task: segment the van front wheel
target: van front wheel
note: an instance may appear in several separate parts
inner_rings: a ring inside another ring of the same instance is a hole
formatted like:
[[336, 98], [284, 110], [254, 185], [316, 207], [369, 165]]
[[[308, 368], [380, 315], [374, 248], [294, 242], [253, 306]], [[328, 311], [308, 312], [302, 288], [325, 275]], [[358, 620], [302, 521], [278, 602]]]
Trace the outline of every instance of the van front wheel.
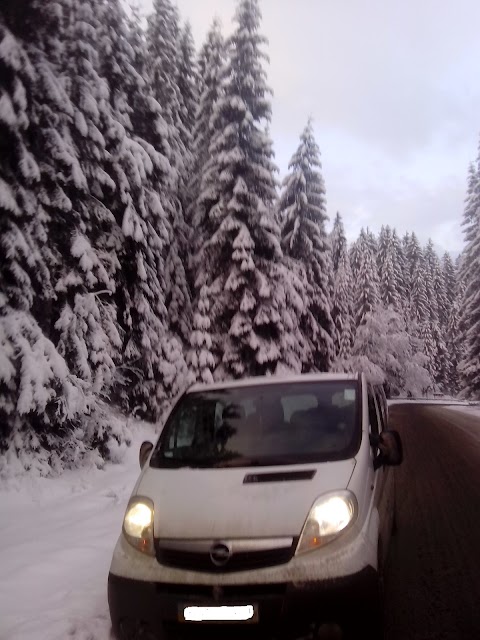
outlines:
[[379, 569], [372, 578], [372, 584], [370, 588], [366, 590], [364, 597], [359, 599], [354, 611], [350, 612], [348, 618], [343, 626], [343, 640], [351, 640], [361, 638], [367, 638], [370, 640], [384, 640], [384, 589], [383, 566], [379, 563]]

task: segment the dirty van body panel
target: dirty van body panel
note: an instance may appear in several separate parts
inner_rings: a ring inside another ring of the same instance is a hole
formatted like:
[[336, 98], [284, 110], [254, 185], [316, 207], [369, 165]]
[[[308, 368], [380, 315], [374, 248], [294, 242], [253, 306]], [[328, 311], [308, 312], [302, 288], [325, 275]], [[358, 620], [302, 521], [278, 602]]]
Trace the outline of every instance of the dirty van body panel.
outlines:
[[[294, 467], [295, 471], [317, 471], [312, 479], [276, 482], [244, 483], [245, 477], [252, 473], [252, 469], [184, 469], [178, 470], [150, 469], [144, 475], [137, 489], [139, 495], [154, 496], [155, 509], [154, 524], [155, 538], [254, 538], [278, 536], [299, 536], [307, 515], [315, 500], [324, 493], [347, 487], [355, 465], [355, 459], [315, 465], [310, 464]], [[254, 469], [256, 474], [272, 472], [270, 467]], [[275, 467], [275, 471], [291, 471], [292, 467]]]
[[[139, 629], [152, 631], [158, 640], [171, 639], [171, 634], [183, 633], [186, 624], [179, 621], [184, 604], [202, 606], [220, 605], [225, 606], [242, 604], [248, 602], [254, 603], [257, 611], [257, 618], [254, 625], [247, 624], [243, 628], [236, 624], [228, 625], [228, 632], [222, 625], [221, 638], [229, 637], [229, 633], [235, 629], [247, 633], [256, 630], [268, 632], [296, 632], [292, 637], [297, 637], [299, 629], [305, 624], [306, 631], [311, 620], [328, 622], [345, 619], [346, 611], [350, 617], [368, 603], [368, 597], [375, 585], [375, 572], [371, 567], [367, 567], [358, 573], [328, 581], [295, 584], [286, 582], [267, 586], [252, 584], [222, 587], [203, 585], [182, 585], [167, 583], [137, 582], [110, 574], [108, 584], [108, 599], [115, 632], [121, 638], [121, 626], [134, 632]], [[220, 631], [218, 625], [212, 625], [211, 630]], [[208, 629], [202, 624], [202, 631], [206, 633]], [[133, 609], [137, 615], [128, 616]]]
[[[374, 472], [375, 483], [374, 500], [374, 504], [379, 513], [379, 529], [378, 542], [379, 546], [378, 553], [378, 561], [384, 566], [386, 561], [393, 527], [395, 501], [394, 468], [388, 465], [384, 465]], [[382, 408], [378, 399], [374, 393], [373, 395], [378, 426], [378, 432], [380, 433], [388, 428], [388, 419], [382, 412]], [[371, 451], [374, 452], [373, 446]]]

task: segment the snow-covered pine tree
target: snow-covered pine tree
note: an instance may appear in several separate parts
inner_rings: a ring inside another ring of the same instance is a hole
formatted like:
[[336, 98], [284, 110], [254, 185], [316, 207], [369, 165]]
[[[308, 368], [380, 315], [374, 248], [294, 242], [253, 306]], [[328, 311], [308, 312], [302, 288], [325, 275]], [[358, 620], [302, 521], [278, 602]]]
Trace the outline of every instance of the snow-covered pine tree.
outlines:
[[399, 276], [399, 269], [397, 263], [397, 255], [393, 240], [392, 232], [388, 224], [386, 227], [382, 226], [378, 241], [377, 264], [379, 279], [379, 293], [381, 302], [386, 308], [391, 307], [397, 311], [401, 308], [401, 300], [398, 288]]
[[335, 274], [337, 271], [342, 258], [347, 252], [347, 241], [343, 222], [340, 213], [337, 211], [330, 237], [331, 253], [332, 259], [333, 273]]
[[447, 287], [444, 270], [441, 262], [436, 252], [434, 254], [434, 288], [437, 301], [440, 329], [442, 334], [444, 334], [447, 325], [450, 307], [447, 291]]
[[151, 145], [155, 151], [165, 157], [171, 164], [165, 164], [164, 172], [169, 174], [170, 183], [164, 181], [161, 186], [162, 190], [176, 187], [179, 177], [172, 167], [171, 158], [172, 151], [170, 141], [172, 133], [164, 118], [161, 106], [154, 96], [153, 89], [149, 81], [148, 65], [149, 59], [147, 48], [147, 41], [138, 10], [132, 10], [128, 23], [127, 37], [133, 53], [132, 63], [137, 73], [135, 80], [141, 80], [141, 86], [136, 83], [132, 86], [133, 93], [129, 98], [129, 103], [132, 109], [130, 117], [134, 134], [140, 143]]
[[437, 322], [440, 322], [439, 307], [439, 301], [437, 296], [436, 285], [437, 269], [439, 266], [437, 256], [431, 239], [430, 238], [423, 253], [425, 270], [424, 274], [425, 278], [427, 301], [427, 305], [429, 316]]
[[410, 248], [411, 236], [407, 231], [401, 239], [401, 244], [402, 252], [404, 257], [405, 269], [405, 279], [407, 290], [408, 292], [410, 289], [410, 283], [411, 285], [410, 279], [411, 275], [410, 252]]
[[126, 406], [131, 409], [137, 408], [145, 415], [153, 419], [158, 419], [168, 402], [180, 392], [186, 380], [186, 368], [180, 341], [169, 331], [167, 309], [165, 303], [164, 265], [162, 255], [165, 239], [159, 236], [154, 219], [141, 224], [145, 234], [142, 240], [134, 236], [131, 229], [126, 229], [136, 261], [126, 267], [126, 287], [122, 293], [126, 298], [123, 321], [127, 330], [123, 349], [124, 369], [126, 374], [127, 392], [122, 396]]
[[406, 234], [404, 241], [406, 248], [406, 256], [408, 280], [409, 291], [410, 293], [408, 303], [408, 314], [410, 325], [410, 330], [415, 331], [415, 326], [420, 327], [428, 317], [428, 302], [426, 290], [425, 273], [425, 263], [423, 253], [415, 233], [410, 235]]
[[132, 182], [132, 200], [136, 205], [136, 209], [127, 206], [123, 218], [122, 229], [124, 236], [123, 285], [118, 293], [119, 307], [125, 335], [122, 353], [126, 387], [118, 390], [125, 406], [131, 409], [136, 408], [155, 420], [161, 415], [165, 404], [180, 391], [184, 383], [186, 372], [180, 341], [170, 332], [167, 306], [166, 256], [172, 245], [170, 240], [173, 232], [166, 212], [174, 210], [175, 202], [169, 191], [170, 177], [170, 166], [164, 156], [152, 148], [147, 147], [147, 157], [152, 159], [152, 163], [138, 164], [138, 169], [145, 169], [138, 174], [138, 182]]
[[191, 234], [183, 218], [183, 209], [181, 203], [177, 200], [174, 212], [171, 240], [165, 265], [166, 303], [168, 314], [169, 325], [172, 332], [181, 338], [184, 348], [188, 348], [192, 326], [192, 294], [186, 268], [189, 256], [188, 252], [191, 245]]
[[[152, 125], [158, 113], [154, 110], [150, 119], [144, 111], [148, 98], [145, 94], [145, 82], [137, 70], [137, 53], [131, 44], [131, 39], [142, 37], [138, 34], [130, 34], [127, 17], [120, 0], [113, 0], [107, 3], [103, 1], [97, 2], [98, 34], [98, 74], [106, 84], [110, 109], [109, 117], [104, 117], [103, 131], [108, 158], [107, 169], [115, 184], [115, 194], [105, 202], [116, 220], [117, 229], [133, 227], [138, 237], [142, 239], [141, 220], [149, 219], [144, 191], [148, 186], [148, 179], [152, 164], [159, 165], [168, 173], [167, 160], [159, 155], [163, 149], [157, 150], [149, 146], [140, 136], [135, 127], [139, 121], [137, 107], [139, 102], [141, 118]], [[132, 257], [125, 254], [128, 245], [121, 236], [117, 244], [117, 251], [122, 253], [122, 263], [129, 262]], [[157, 185], [165, 188], [168, 184], [168, 176]], [[117, 279], [123, 282], [121, 273]]]
[[459, 367], [464, 396], [475, 398], [480, 398], [480, 333], [478, 329], [480, 320], [480, 224], [479, 209], [476, 203], [476, 196], [480, 188], [480, 179], [477, 169], [476, 173], [476, 180], [470, 175], [467, 199], [464, 215], [464, 224], [466, 245], [462, 253], [459, 274], [459, 284], [463, 292], [461, 302], [461, 311], [459, 325], [460, 333], [464, 342], [462, 357]]
[[354, 274], [355, 289], [354, 290], [354, 310], [356, 327], [359, 327], [365, 320], [367, 314], [372, 312], [377, 306], [379, 302], [379, 281], [372, 240], [368, 233], [362, 229], [355, 250], [358, 263], [358, 269]]
[[279, 239], [279, 231], [274, 221], [272, 209], [276, 196], [271, 144], [263, 126], [270, 117], [271, 110], [261, 47], [265, 40], [259, 33], [260, 13], [257, 0], [240, 0], [236, 14], [236, 28], [229, 41], [229, 61], [224, 73], [223, 91], [215, 107], [212, 122], [213, 139], [210, 148], [210, 160], [203, 177], [199, 205], [206, 208], [206, 241], [201, 249], [197, 264], [202, 265], [196, 281], [197, 292], [207, 284], [211, 298], [212, 336], [214, 361], [221, 364], [215, 372], [215, 377], [225, 377], [273, 373], [283, 366], [300, 370], [301, 364], [293, 350], [295, 338], [295, 313], [288, 301], [292, 295], [291, 277], [281, 262], [282, 254]]
[[462, 297], [465, 290], [465, 284], [463, 274], [464, 252], [461, 252], [455, 260], [456, 283], [457, 285], [457, 293], [459, 292]]
[[378, 241], [374, 233], [367, 227], [365, 233], [368, 244], [369, 247], [374, 257], [377, 255], [378, 251]]
[[396, 275], [396, 289], [399, 295], [400, 301], [400, 307], [404, 314], [408, 306], [407, 303], [408, 299], [407, 268], [404, 252], [401, 240], [397, 233], [396, 229], [393, 229], [392, 236], [392, 240], [394, 255], [394, 267]]
[[[199, 201], [200, 191], [204, 173], [209, 160], [209, 150], [213, 135], [212, 118], [214, 107], [218, 99], [220, 92], [222, 74], [226, 59], [225, 43], [221, 32], [219, 20], [214, 20], [200, 53], [198, 61], [199, 78], [199, 100], [195, 116], [195, 122], [193, 132], [193, 157], [191, 174], [187, 192], [187, 199], [186, 222], [190, 230], [190, 243], [191, 253], [188, 265], [189, 282], [191, 291], [195, 290], [195, 282], [200, 265], [197, 260], [201, 254], [200, 249], [209, 238], [207, 220], [208, 207]], [[201, 300], [197, 299], [197, 306], [201, 305]], [[203, 312], [198, 308], [197, 315]]]
[[[194, 74], [191, 34], [186, 28], [181, 46], [178, 10], [170, 0], [155, 0], [153, 4], [153, 12], [148, 19], [147, 37], [149, 81], [155, 98], [161, 107], [164, 118], [168, 126], [169, 159], [176, 172], [177, 181], [171, 195], [175, 195], [170, 206], [170, 223], [171, 231], [168, 252], [165, 262], [165, 292], [171, 329], [180, 333], [184, 341], [188, 345], [191, 323], [191, 295], [186, 275], [186, 268], [191, 238], [184, 216], [184, 206], [186, 202], [186, 185], [192, 164], [191, 146], [192, 134], [186, 127], [191, 125], [191, 96], [187, 95], [191, 82], [190, 75]], [[180, 308], [185, 316], [184, 320], [177, 312]], [[185, 92], [183, 96], [179, 86], [180, 80]]]
[[[165, 223], [168, 227], [168, 211], [172, 210], [172, 194], [176, 185], [177, 175], [169, 163], [170, 146], [168, 128], [161, 114], [161, 109], [144, 77], [146, 64], [145, 41], [141, 27], [132, 16], [129, 22], [120, 0], [113, 0], [107, 3], [100, 3], [101, 33], [99, 51], [101, 76], [107, 81], [112, 114], [117, 123], [112, 132], [106, 132], [106, 141], [113, 161], [114, 169], [112, 173], [120, 191], [120, 211], [122, 216], [126, 207], [135, 207], [140, 198], [136, 193], [136, 202], [132, 202], [129, 193], [139, 187], [157, 193], [165, 210]], [[122, 135], [122, 127], [127, 135]]]
[[[170, 247], [166, 264], [167, 304], [170, 326], [172, 330], [181, 336], [185, 346], [189, 345], [192, 318], [191, 293], [187, 274], [192, 242], [192, 229], [185, 221], [185, 213], [189, 203], [188, 186], [193, 168], [193, 133], [195, 118], [195, 112], [198, 102], [198, 85], [194, 45], [190, 23], [187, 22], [184, 27], [178, 34], [176, 42], [176, 72], [175, 85], [178, 89], [178, 112], [174, 121], [180, 141], [181, 163], [178, 191], [178, 201], [175, 205], [171, 222], [172, 230]], [[175, 148], [175, 135], [172, 143]]]
[[225, 45], [222, 34], [221, 20], [217, 17], [215, 17], [212, 21], [204, 42], [203, 43], [198, 53], [197, 62], [197, 79], [198, 83], [197, 92], [200, 97], [205, 89], [205, 79], [207, 75], [213, 51], [217, 49], [217, 45], [220, 44], [223, 51], [223, 58], [225, 53]]
[[215, 20], [207, 35], [207, 39], [201, 50], [198, 64], [202, 90], [195, 115], [195, 123], [193, 133], [193, 162], [188, 192], [189, 205], [187, 212], [187, 221], [194, 230], [193, 239], [194, 254], [196, 255], [205, 240], [203, 236], [205, 217], [205, 210], [197, 205], [203, 174], [209, 158], [209, 148], [212, 141], [213, 129], [211, 123], [214, 106], [219, 98], [221, 77], [225, 61], [225, 45], [218, 20]]
[[462, 358], [462, 336], [460, 328], [460, 306], [462, 298], [462, 292], [460, 284], [457, 278], [457, 271], [449, 254], [445, 253], [443, 257], [443, 269], [448, 312], [445, 341], [446, 343], [446, 348], [449, 358], [449, 365], [446, 373], [445, 386], [446, 390], [455, 396], [459, 391], [460, 384], [459, 371], [459, 364]]
[[52, 290], [49, 265], [44, 249], [47, 239], [47, 220], [45, 215], [37, 215], [38, 205], [37, 194], [40, 181], [40, 169], [29, 147], [28, 137], [30, 129], [31, 95], [34, 85], [38, 82], [37, 73], [23, 47], [6, 24], [6, 18], [10, 16], [12, 29], [18, 25], [3, 7], [0, 13], [0, 211], [0, 292], [4, 295], [3, 306], [10, 305], [14, 308], [30, 311], [36, 300], [47, 306], [52, 298]]
[[75, 374], [92, 386], [94, 392], [108, 394], [120, 356], [121, 339], [117, 328], [116, 309], [114, 301], [116, 275], [120, 265], [117, 254], [120, 242], [120, 230], [112, 213], [119, 204], [117, 198], [116, 167], [112, 161], [117, 147], [122, 146], [124, 131], [113, 117], [109, 102], [109, 91], [106, 81], [98, 75], [100, 65], [97, 46], [101, 31], [98, 7], [92, 0], [81, 0], [70, 8], [69, 27], [65, 35], [65, 71], [68, 75], [67, 92], [73, 106], [73, 118], [66, 136], [75, 149], [82, 171], [70, 177], [65, 185], [65, 192], [71, 204], [71, 212], [67, 219], [56, 216], [52, 219], [51, 234], [60, 257], [55, 286], [57, 297], [55, 330], [57, 347]]
[[445, 288], [445, 283], [439, 260], [434, 248], [433, 243], [430, 239], [424, 252], [425, 266], [425, 277], [428, 306], [429, 313], [427, 321], [431, 326], [430, 330], [434, 341], [435, 363], [435, 368], [437, 372], [435, 378], [435, 382], [441, 386], [445, 386], [445, 383], [448, 376], [449, 363], [448, 354], [445, 342], [445, 338], [447, 327], [448, 313]]
[[178, 52], [177, 83], [179, 90], [179, 115], [182, 126], [179, 132], [187, 155], [184, 161], [186, 173], [184, 177], [184, 182], [188, 183], [191, 176], [193, 157], [192, 153], [195, 118], [199, 98], [198, 89], [199, 84], [195, 48], [190, 24], [188, 21], [184, 26], [179, 35], [178, 46]]
[[353, 298], [352, 294], [353, 288], [353, 281], [347, 243], [342, 219], [339, 213], [337, 214], [330, 239], [331, 244], [334, 272], [334, 287], [332, 301], [332, 318], [334, 322], [336, 331], [335, 336], [335, 359], [334, 368], [339, 371], [343, 370], [350, 355], [353, 341]]
[[146, 35], [145, 29], [143, 25], [144, 16], [137, 1], [130, 4], [130, 11], [127, 17], [127, 38], [133, 53], [134, 68], [143, 79], [147, 76], [146, 70], [147, 66], [147, 58]]
[[348, 252], [351, 269], [354, 282], [356, 281], [360, 267], [361, 259], [361, 254], [359, 245], [360, 235], [356, 241], [352, 243]]
[[153, 92], [154, 97], [161, 106], [163, 116], [169, 128], [169, 137], [171, 149], [170, 161], [177, 171], [180, 182], [177, 189], [182, 182], [185, 172], [185, 160], [188, 154], [183, 142], [187, 135], [180, 115], [181, 105], [180, 90], [178, 84], [178, 46], [180, 34], [179, 17], [177, 8], [171, 0], [153, 0], [153, 11], [148, 18], [147, 37], [147, 43], [148, 61], [147, 66], [148, 80]]
[[[437, 384], [438, 379], [441, 377], [441, 369], [439, 363], [438, 343], [437, 334], [438, 324], [427, 319], [419, 327], [417, 334], [421, 340], [423, 345], [423, 352], [426, 358], [426, 367], [433, 381]], [[430, 391], [434, 389], [433, 388], [428, 390]]]
[[445, 285], [445, 297], [447, 310], [451, 308], [456, 298], [457, 276], [456, 268], [449, 253], [445, 252], [442, 259], [443, 276]]
[[132, 131], [131, 115], [133, 111], [135, 96], [142, 82], [137, 70], [135, 54], [129, 40], [128, 20], [122, 4], [120, 0], [108, 0], [108, 4], [103, 0], [97, 0], [98, 12], [100, 19], [98, 36], [99, 40], [97, 45], [99, 54], [99, 74], [107, 81], [109, 89], [109, 99], [112, 110], [116, 118], [127, 131]]
[[378, 239], [378, 243], [376, 255], [377, 267], [380, 271], [382, 265], [385, 263], [387, 254], [389, 252], [391, 239], [391, 230], [388, 224], [386, 227], [382, 225], [379, 235]]
[[[42, 52], [34, 48], [34, 40], [27, 45], [35, 55], [32, 61], [20, 39], [33, 34], [28, 30], [34, 21], [39, 33], [45, 25], [45, 17], [34, 2], [26, 13], [8, 3], [0, 7], [0, 450], [4, 455], [3, 460], [13, 462], [12, 455], [23, 464], [45, 473], [50, 462], [68, 462], [71, 453], [68, 442], [76, 423], [89, 410], [92, 398], [79, 380], [73, 377], [52, 343], [44, 334], [33, 314], [45, 312], [44, 329], [48, 329], [49, 310], [52, 298], [50, 253], [45, 252], [48, 236], [49, 219], [44, 207], [42, 178], [47, 176], [40, 162], [50, 150], [38, 145], [49, 137], [38, 133], [38, 129], [46, 124], [42, 117], [51, 105], [33, 104], [39, 97], [56, 92], [56, 83], [49, 84], [53, 77]], [[56, 18], [54, 10], [49, 18]], [[0, 462], [1, 475], [4, 462]], [[36, 159], [34, 151], [40, 151]]]
[[177, 83], [180, 91], [181, 107], [181, 117], [187, 131], [192, 134], [195, 123], [195, 114], [197, 109], [199, 96], [198, 91], [199, 81], [196, 54], [191, 25], [188, 20], [181, 30], [179, 35], [178, 48], [178, 74]]
[[380, 275], [380, 299], [384, 305], [388, 307], [391, 306], [394, 310], [399, 310], [401, 306], [400, 301], [400, 297], [397, 288], [397, 281], [394, 261], [395, 257], [392, 249], [387, 252], [385, 261], [382, 267], [379, 271]]
[[204, 285], [201, 289], [196, 307], [196, 311], [193, 318], [193, 329], [191, 335], [191, 347], [187, 354], [187, 363], [189, 367], [189, 375], [195, 380], [208, 384], [213, 382], [213, 371], [215, 367], [215, 361], [211, 351], [213, 346], [211, 332], [210, 307], [211, 306], [208, 288]]
[[[52, 122], [61, 131], [60, 114], [68, 112], [70, 106], [67, 99], [65, 106], [58, 104], [59, 86], [42, 50], [35, 44], [38, 37], [53, 58], [59, 55], [60, 44], [50, 34], [58, 25], [58, 16], [54, 10], [49, 15], [33, 1], [26, 14], [20, 11], [17, 5], [7, 3], [2, 9], [5, 14], [5, 27], [3, 43], [5, 50], [2, 74], [4, 81], [0, 121], [3, 126], [0, 151], [4, 165], [3, 180], [10, 184], [22, 211], [22, 219], [26, 224], [18, 225], [26, 242], [31, 245], [28, 263], [33, 268], [25, 279], [29, 284], [25, 291], [29, 290], [29, 302], [19, 306], [30, 309], [40, 322], [43, 330], [49, 331], [51, 327], [51, 308], [55, 295], [53, 289], [51, 273], [55, 260], [48, 245], [49, 207], [55, 199], [60, 206], [62, 194], [52, 182], [56, 180], [55, 170], [50, 172], [44, 159], [50, 149], [47, 131]], [[22, 251], [21, 246], [17, 245], [9, 250], [10, 257], [18, 260]], [[17, 273], [12, 282], [16, 281], [27, 264], [20, 262], [14, 269]], [[9, 18], [12, 32], [5, 28]], [[13, 171], [14, 162], [19, 164]], [[61, 153], [62, 149], [54, 149]]]
[[456, 298], [451, 308], [447, 326], [446, 345], [449, 356], [449, 365], [445, 382], [445, 390], [452, 395], [457, 395], [460, 390], [460, 378], [459, 369], [462, 358], [462, 346], [459, 341], [460, 327], [460, 314], [459, 299]]
[[467, 184], [467, 192], [465, 200], [465, 205], [462, 223], [465, 240], [467, 244], [474, 238], [476, 229], [478, 215], [478, 211], [480, 207], [480, 182], [479, 178], [480, 160], [480, 149], [476, 165], [474, 163], [470, 163], [468, 171]]
[[150, 74], [155, 96], [165, 113], [168, 124], [176, 124], [180, 107], [179, 100], [179, 90], [177, 82], [178, 74], [178, 43], [180, 31], [178, 9], [171, 0], [154, 0], [152, 13], [148, 18], [147, 38], [151, 69]]
[[200, 90], [198, 107], [195, 114], [195, 123], [193, 133], [193, 158], [191, 176], [187, 191], [187, 207], [186, 220], [191, 232], [191, 254], [188, 266], [188, 271], [190, 287], [193, 292], [197, 272], [200, 266], [196, 261], [200, 255], [200, 250], [208, 238], [207, 222], [206, 217], [209, 208], [199, 201], [200, 191], [205, 169], [209, 160], [209, 150], [214, 131], [212, 125], [212, 114], [220, 93], [221, 79], [226, 56], [225, 45], [218, 20], [215, 20], [208, 33], [206, 41], [201, 50], [198, 63], [200, 80], [199, 86]]
[[477, 175], [474, 163], [470, 163], [468, 171], [467, 184], [467, 188], [462, 223], [465, 243], [462, 251], [457, 257], [455, 265], [456, 269], [456, 275], [457, 291], [460, 295], [460, 308], [459, 327], [463, 345], [466, 346], [467, 321], [464, 296], [465, 296], [466, 285], [473, 261], [470, 253], [473, 241], [475, 237], [477, 223], [475, 199], [475, 194], [477, 182]]
[[[159, 419], [165, 404], [180, 391], [185, 382], [186, 370], [180, 342], [169, 330], [169, 321], [166, 303], [166, 269], [164, 256], [170, 237], [161, 198], [163, 194], [156, 194], [153, 189], [142, 190], [139, 186], [137, 195], [133, 190], [133, 198], [138, 204], [138, 213], [126, 208], [122, 229], [125, 236], [125, 255], [129, 258], [123, 265], [124, 284], [118, 294], [122, 325], [126, 331], [122, 351], [125, 388], [117, 389], [125, 407], [132, 409], [137, 408], [152, 419]], [[147, 184], [158, 176], [158, 185], [165, 179], [158, 167], [152, 165]]]
[[448, 329], [449, 315], [447, 315], [444, 326], [437, 325], [438, 327], [438, 332], [435, 337], [437, 345], [437, 359], [439, 371], [436, 381], [443, 390], [447, 390], [447, 385], [450, 375], [450, 371], [452, 366], [451, 355], [446, 341]]
[[460, 301], [459, 330], [462, 342], [462, 355], [459, 367], [461, 374], [461, 380], [465, 395], [475, 397], [479, 394], [472, 388], [477, 385], [471, 381], [475, 378], [475, 370], [480, 368], [474, 361], [474, 354], [477, 349], [473, 345], [475, 341], [471, 333], [472, 324], [475, 312], [471, 304], [475, 305], [475, 290], [480, 280], [480, 268], [477, 264], [478, 238], [480, 224], [479, 220], [480, 210], [480, 178], [478, 170], [480, 158], [477, 158], [476, 166], [472, 163], [469, 168], [467, 183], [467, 191], [462, 224], [465, 241], [465, 245], [458, 259], [458, 267], [457, 276]]
[[280, 265], [279, 279], [285, 295], [281, 302], [286, 305], [283, 313], [284, 335], [284, 344], [285, 360], [280, 367], [280, 372], [283, 368], [296, 372], [305, 371], [311, 371], [315, 369], [314, 352], [308, 337], [318, 330], [318, 321], [309, 310], [310, 302], [313, 295], [313, 289], [309, 284], [307, 273], [304, 263], [288, 256], [284, 255]]
[[349, 365], [353, 371], [362, 371], [374, 382], [385, 385], [389, 393], [393, 396], [403, 393], [407, 393], [415, 397], [423, 395], [434, 384], [426, 367], [426, 358], [421, 352], [421, 341], [410, 336], [403, 316], [391, 308], [386, 309], [381, 305], [367, 313], [362, 324], [358, 328], [356, 334]]
[[[169, 132], [161, 115], [160, 107], [151, 94], [151, 90], [135, 69], [143, 57], [143, 40], [135, 27], [130, 37], [136, 46], [130, 49], [124, 44], [125, 74], [123, 79], [118, 78], [114, 85], [118, 91], [123, 90], [135, 106], [125, 140], [124, 153], [118, 159], [127, 179], [118, 181], [130, 190], [122, 199], [125, 204], [122, 225], [123, 232], [129, 239], [124, 245], [125, 258], [123, 264], [136, 265], [136, 274], [130, 269], [126, 275], [124, 289], [128, 288], [128, 293], [120, 292], [122, 315], [126, 321], [126, 354], [141, 353], [140, 363], [126, 370], [140, 372], [134, 393], [137, 404], [145, 406], [150, 415], [157, 417], [162, 410], [162, 402], [178, 392], [185, 376], [185, 362], [179, 354], [180, 346], [176, 336], [180, 335], [184, 341], [189, 338], [191, 317], [190, 306], [190, 294], [186, 280], [180, 246], [186, 251], [185, 230], [180, 206], [174, 192], [176, 178], [167, 157], [170, 147], [168, 138]], [[124, 27], [113, 30], [110, 39], [120, 38], [125, 43], [127, 39]], [[144, 131], [148, 138], [144, 140], [137, 128], [150, 122], [150, 131]], [[143, 300], [140, 310], [141, 319], [135, 302], [139, 299]], [[110, 47], [113, 52], [121, 50], [122, 43]], [[145, 273], [151, 273], [148, 285], [145, 281]], [[125, 25], [126, 19], [123, 13], [120, 26]], [[146, 332], [150, 333], [149, 340], [144, 339]], [[149, 354], [142, 354], [147, 346]]]
[[335, 329], [331, 313], [332, 303], [330, 292], [330, 280], [332, 276], [332, 263], [329, 243], [325, 229], [326, 215], [325, 187], [321, 173], [320, 152], [314, 137], [313, 127], [310, 119], [302, 134], [300, 144], [289, 164], [289, 173], [283, 182], [283, 191], [279, 203], [279, 218], [283, 221], [282, 232], [282, 245], [285, 255], [303, 263], [311, 295], [307, 310], [313, 321], [306, 324], [303, 328], [303, 332], [309, 343], [313, 354], [313, 364], [317, 370], [328, 371], [334, 356]]
[[354, 334], [353, 303], [352, 297], [353, 283], [349, 259], [346, 252], [340, 259], [339, 265], [335, 276], [332, 314], [336, 328], [336, 357], [335, 366], [336, 370], [343, 370], [344, 366], [350, 355], [353, 342]]
[[[142, 39], [133, 33], [137, 51], [129, 45], [126, 17], [119, 1], [115, 0], [114, 4], [104, 5], [105, 12], [104, 27], [103, 66], [105, 75], [114, 93], [114, 115], [119, 110], [119, 118], [129, 133], [117, 162], [124, 172], [124, 178], [116, 181], [128, 191], [122, 197], [123, 209], [136, 225], [140, 225], [138, 215], [147, 226], [146, 233], [153, 233], [163, 246], [157, 245], [160, 273], [165, 274], [164, 299], [171, 331], [187, 342], [190, 336], [191, 320], [191, 298], [184, 267], [188, 244], [187, 230], [183, 221], [182, 209], [173, 191], [175, 178], [164, 152], [168, 152], [169, 146], [165, 124], [160, 114], [160, 108], [134, 66], [141, 57]], [[142, 121], [151, 123], [155, 128], [149, 135], [150, 143], [140, 137], [134, 128]], [[144, 250], [136, 246], [135, 236], [128, 246], [135, 256], [125, 256], [127, 261], [139, 264], [138, 250], [142, 255]], [[149, 205], [153, 201], [158, 202], [153, 208]], [[129, 106], [138, 104], [137, 111]], [[131, 113], [125, 114], [125, 106]]]

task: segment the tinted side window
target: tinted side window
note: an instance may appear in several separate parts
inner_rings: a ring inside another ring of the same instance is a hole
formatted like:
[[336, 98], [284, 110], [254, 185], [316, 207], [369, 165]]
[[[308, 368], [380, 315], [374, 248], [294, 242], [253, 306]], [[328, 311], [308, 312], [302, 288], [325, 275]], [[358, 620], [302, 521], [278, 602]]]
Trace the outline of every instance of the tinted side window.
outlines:
[[368, 402], [369, 420], [371, 428], [371, 433], [377, 435], [379, 434], [380, 428], [375, 400], [373, 390], [370, 386], [368, 389]]
[[385, 425], [386, 419], [384, 401], [379, 387], [375, 387], [375, 392], [376, 400], [380, 422], [380, 430], [384, 430], [386, 427], [386, 423]]

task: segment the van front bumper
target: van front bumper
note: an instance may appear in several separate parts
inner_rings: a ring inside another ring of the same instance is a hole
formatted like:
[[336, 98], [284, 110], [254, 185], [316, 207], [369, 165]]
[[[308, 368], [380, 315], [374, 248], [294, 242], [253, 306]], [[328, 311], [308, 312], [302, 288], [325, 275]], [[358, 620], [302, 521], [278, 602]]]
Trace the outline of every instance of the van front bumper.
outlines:
[[302, 583], [248, 584], [227, 586], [149, 582], [109, 574], [108, 585], [108, 599], [113, 629], [119, 639], [129, 640], [139, 634], [152, 634], [138, 637], [167, 638], [171, 632], [176, 635], [200, 628], [205, 632], [205, 623], [191, 623], [179, 622], [184, 607], [191, 606], [254, 605], [259, 619], [254, 623], [222, 623], [210, 626], [209, 632], [216, 630], [224, 634], [226, 624], [231, 632], [233, 627], [247, 629], [248, 633], [267, 628], [279, 628], [287, 634], [290, 628], [298, 630], [302, 623], [307, 624], [311, 622], [342, 624], [346, 618], [354, 616], [374, 598], [377, 586], [377, 571], [369, 565], [356, 574], [327, 580]]

